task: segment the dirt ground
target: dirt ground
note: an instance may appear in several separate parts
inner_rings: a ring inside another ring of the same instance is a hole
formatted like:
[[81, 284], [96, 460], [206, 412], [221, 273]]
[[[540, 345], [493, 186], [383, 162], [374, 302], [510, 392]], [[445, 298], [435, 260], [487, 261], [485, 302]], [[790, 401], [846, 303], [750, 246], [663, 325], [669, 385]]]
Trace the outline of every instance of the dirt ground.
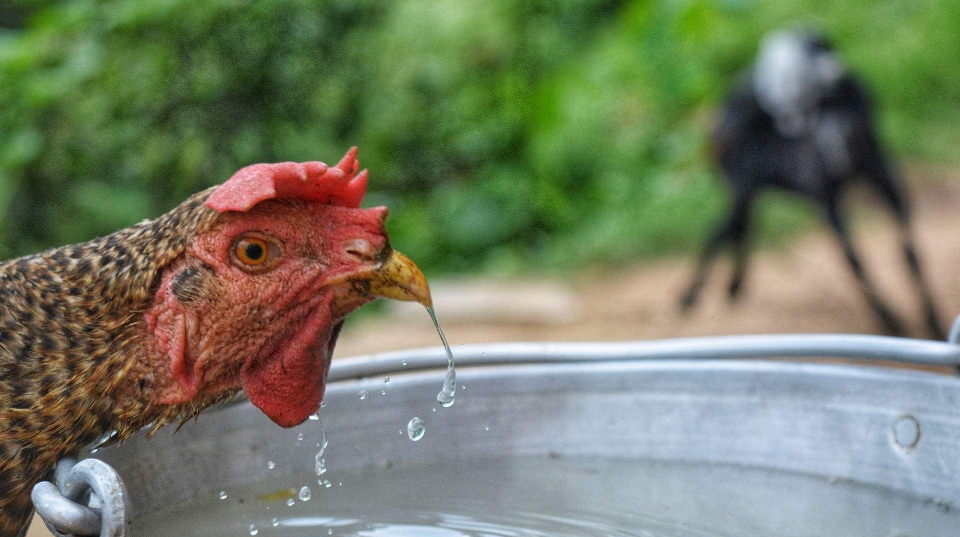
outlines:
[[[731, 266], [726, 258], [714, 270], [698, 305], [686, 315], [679, 312], [678, 300], [694, 269], [694, 257], [686, 257], [648, 261], [617, 269], [586, 269], [563, 278], [504, 280], [477, 279], [433, 282], [436, 308], [451, 345], [505, 341], [612, 341], [729, 334], [830, 332], [835, 333], [878, 333], [879, 327], [832, 236], [821, 226], [779, 247], [754, 252], [742, 295], [735, 305], [728, 302], [725, 289]], [[960, 309], [960, 170], [913, 166], [907, 172], [915, 216], [914, 221], [919, 254], [938, 304], [943, 325], [947, 328]], [[919, 306], [901, 254], [897, 228], [875, 203], [850, 199], [855, 208], [854, 239], [868, 273], [882, 296], [909, 326], [913, 337], [929, 337], [921, 323]], [[386, 316], [360, 318], [348, 323], [337, 347], [338, 358], [391, 350], [438, 346], [438, 337], [425, 311], [412, 305], [391, 305]], [[42, 526], [35, 523], [27, 537], [50, 537]]]

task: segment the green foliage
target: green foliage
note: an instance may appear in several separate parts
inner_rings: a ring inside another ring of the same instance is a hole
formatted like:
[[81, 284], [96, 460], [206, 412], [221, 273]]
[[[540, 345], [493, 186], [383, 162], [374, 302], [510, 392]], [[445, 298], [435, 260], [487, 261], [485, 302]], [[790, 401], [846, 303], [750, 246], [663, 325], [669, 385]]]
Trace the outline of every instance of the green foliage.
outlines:
[[[759, 38], [770, 29], [796, 22], [816, 22], [832, 36], [851, 67], [867, 79], [881, 108], [882, 134], [899, 155], [946, 160], [960, 141], [960, 4], [933, 0], [779, 0], [409, 0], [390, 2], [367, 0], [65, 0], [54, 4], [20, 0], [12, 28], [0, 32], [0, 259], [89, 238], [164, 212], [193, 192], [224, 180], [239, 167], [253, 162], [318, 159], [335, 162], [350, 145], [360, 145], [362, 163], [372, 170], [370, 204], [390, 205], [392, 243], [431, 269], [515, 271], [531, 265], [561, 269], [581, 262], [622, 260], [695, 247], [722, 213], [727, 197], [705, 154], [714, 108], [734, 75], [752, 60]], [[777, 202], [762, 217], [767, 237], [802, 225], [804, 209]]]

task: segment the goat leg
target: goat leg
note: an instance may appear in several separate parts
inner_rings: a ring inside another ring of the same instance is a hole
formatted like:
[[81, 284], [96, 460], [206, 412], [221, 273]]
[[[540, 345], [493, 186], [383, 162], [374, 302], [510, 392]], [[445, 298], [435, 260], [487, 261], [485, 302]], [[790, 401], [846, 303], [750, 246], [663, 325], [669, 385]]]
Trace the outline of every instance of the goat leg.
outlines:
[[869, 281], [850, 240], [849, 233], [839, 212], [837, 203], [834, 201], [827, 203], [827, 218], [842, 248], [849, 265], [858, 281], [862, 291], [883, 325], [886, 332], [892, 335], [901, 336], [905, 333], [902, 322], [889, 310], [880, 298]]

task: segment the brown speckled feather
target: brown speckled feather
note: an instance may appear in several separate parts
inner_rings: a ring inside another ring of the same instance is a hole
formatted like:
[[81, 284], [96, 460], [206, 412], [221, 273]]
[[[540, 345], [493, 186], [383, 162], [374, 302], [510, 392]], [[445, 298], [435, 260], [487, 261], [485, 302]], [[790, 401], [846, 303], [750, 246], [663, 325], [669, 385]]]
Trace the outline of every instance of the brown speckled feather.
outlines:
[[198, 193], [167, 214], [95, 240], [0, 263], [0, 536], [23, 535], [32, 510], [29, 497], [32, 486], [47, 475], [58, 459], [78, 451], [107, 432], [116, 430], [119, 441], [152, 422], [155, 426], [192, 417], [203, 408], [233, 394], [184, 405], [153, 406], [136, 392], [150, 390], [149, 377], [135, 375], [140, 338], [144, 332], [141, 312], [150, 305], [161, 270], [182, 255], [192, 237], [210, 227], [220, 214], [202, 205], [211, 190]]

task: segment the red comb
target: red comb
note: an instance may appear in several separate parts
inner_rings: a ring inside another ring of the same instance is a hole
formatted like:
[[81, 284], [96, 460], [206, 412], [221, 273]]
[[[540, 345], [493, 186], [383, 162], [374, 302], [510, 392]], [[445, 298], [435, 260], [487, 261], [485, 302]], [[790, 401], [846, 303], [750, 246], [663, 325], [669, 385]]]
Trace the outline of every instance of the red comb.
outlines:
[[358, 173], [359, 163], [356, 159], [357, 147], [352, 147], [334, 167], [328, 167], [325, 163], [316, 161], [303, 163], [287, 162], [271, 164], [255, 164], [242, 168], [212, 193], [205, 202], [206, 206], [219, 212], [246, 212], [263, 200], [278, 198], [298, 198], [331, 205], [358, 208], [366, 192], [368, 173], [365, 169]]

